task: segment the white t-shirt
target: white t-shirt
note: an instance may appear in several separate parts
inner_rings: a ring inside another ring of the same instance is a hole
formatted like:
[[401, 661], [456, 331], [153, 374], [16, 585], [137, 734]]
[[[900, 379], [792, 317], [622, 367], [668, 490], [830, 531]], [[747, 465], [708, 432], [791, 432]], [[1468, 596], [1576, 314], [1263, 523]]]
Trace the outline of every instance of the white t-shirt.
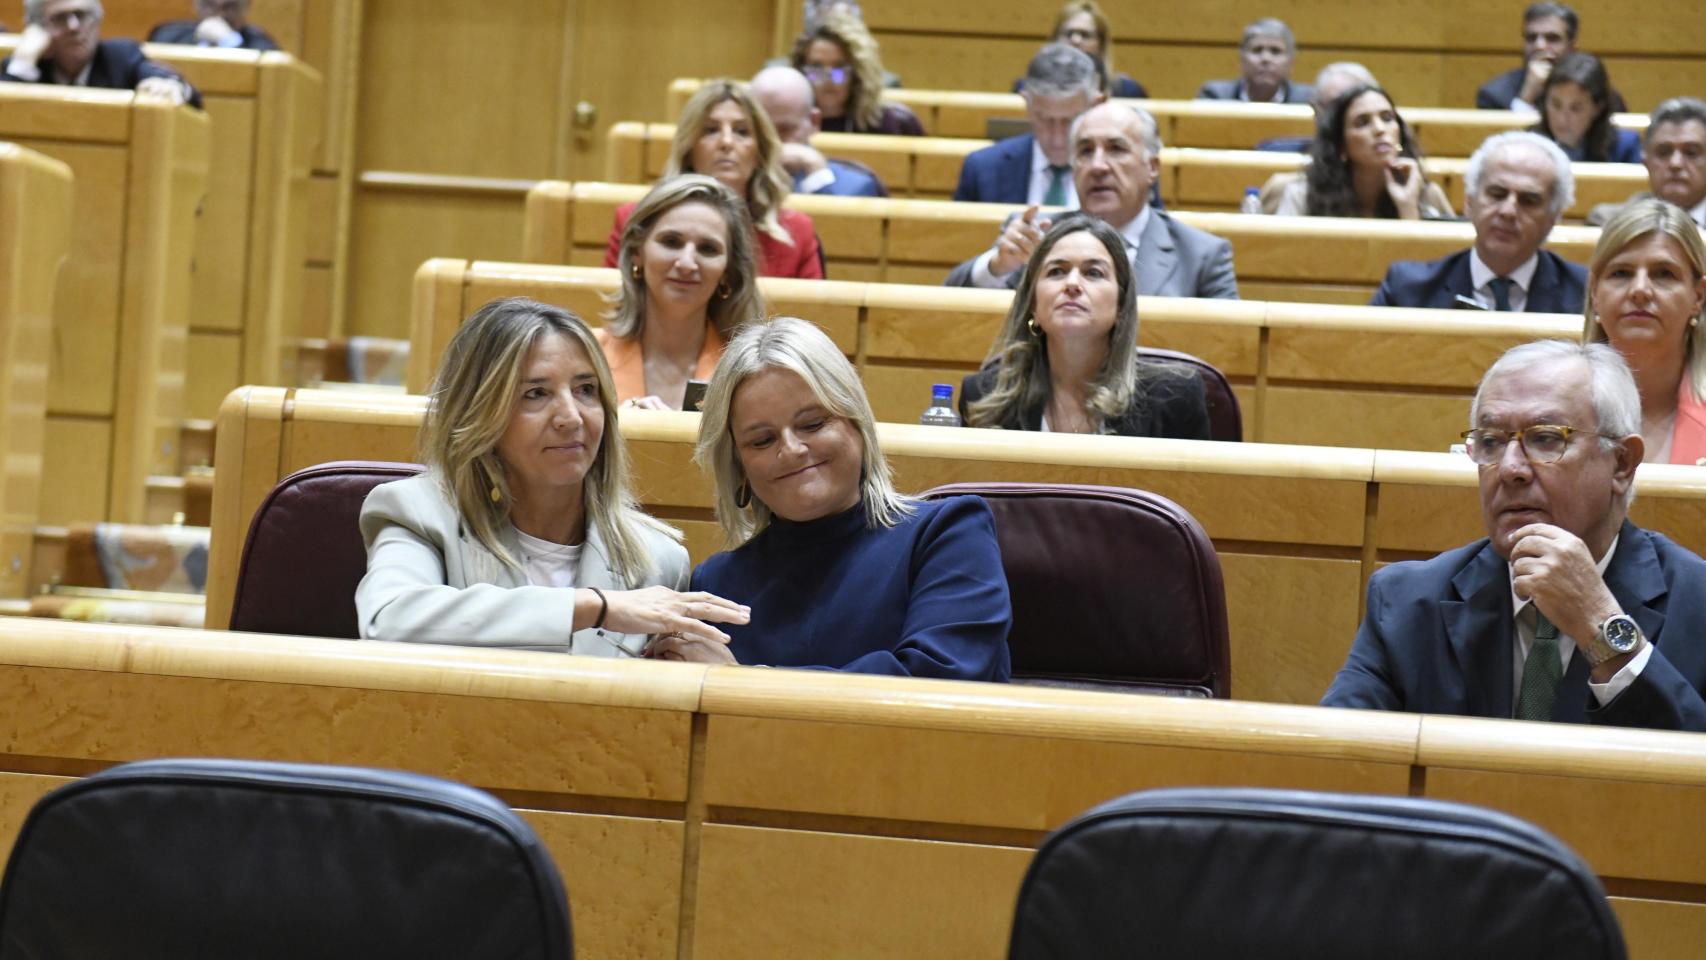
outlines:
[[558, 544], [529, 535], [517, 529], [516, 533], [523, 553], [523, 566], [531, 585], [567, 588], [574, 588], [579, 559], [583, 544], [570, 545]]

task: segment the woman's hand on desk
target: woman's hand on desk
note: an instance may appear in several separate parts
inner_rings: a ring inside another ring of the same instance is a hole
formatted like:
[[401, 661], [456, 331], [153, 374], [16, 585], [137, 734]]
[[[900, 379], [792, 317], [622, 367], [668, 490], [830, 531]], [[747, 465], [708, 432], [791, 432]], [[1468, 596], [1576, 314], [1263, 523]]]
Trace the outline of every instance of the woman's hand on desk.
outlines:
[[647, 646], [643, 654], [646, 658], [718, 664], [738, 664], [726, 643], [672, 633], [656, 636]]
[[[673, 634], [725, 646], [729, 637], [711, 624], [716, 623], [746, 624], [750, 618], [749, 608], [706, 592], [679, 592], [663, 586], [652, 586], [641, 589], [625, 591], [603, 590], [606, 606], [603, 625], [608, 631], [627, 634]], [[583, 628], [593, 625], [598, 615], [599, 598], [591, 589], [581, 589], [577, 594], [575, 626]]]

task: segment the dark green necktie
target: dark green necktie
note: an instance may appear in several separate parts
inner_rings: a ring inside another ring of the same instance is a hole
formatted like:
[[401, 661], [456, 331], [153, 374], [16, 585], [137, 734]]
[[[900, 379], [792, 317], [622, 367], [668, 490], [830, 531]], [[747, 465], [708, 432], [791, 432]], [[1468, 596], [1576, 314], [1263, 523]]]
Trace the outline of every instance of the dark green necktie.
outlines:
[[1496, 311], [1511, 311], [1511, 305], [1509, 297], [1509, 290], [1513, 283], [1509, 277], [1496, 277], [1490, 281], [1490, 285]]
[[1046, 206], [1064, 206], [1066, 202], [1066, 190], [1067, 178], [1070, 172], [1070, 166], [1049, 165], [1048, 169], [1050, 180], [1042, 202]]
[[1536, 607], [1535, 612], [1537, 620], [1534, 642], [1531, 646], [1526, 660], [1516, 708], [1516, 720], [1550, 720], [1562, 675], [1562, 669], [1559, 653], [1559, 631]]

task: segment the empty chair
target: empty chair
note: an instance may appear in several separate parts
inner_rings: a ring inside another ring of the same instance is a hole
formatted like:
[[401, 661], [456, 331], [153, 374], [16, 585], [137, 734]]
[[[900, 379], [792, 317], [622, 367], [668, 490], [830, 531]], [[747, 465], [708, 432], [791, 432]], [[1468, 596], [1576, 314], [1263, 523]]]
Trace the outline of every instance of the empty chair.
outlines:
[[534, 833], [517, 815], [487, 793], [437, 778], [391, 771], [230, 760], [151, 760], [120, 766], [56, 790], [35, 804], [20, 832], [0, 887], [0, 960], [59, 957], [187, 958], [430, 957], [559, 960], [573, 956], [568, 909], [560, 876]]
[[1140, 490], [1082, 485], [991, 482], [950, 484], [925, 492], [925, 499], [972, 493], [985, 499], [993, 513], [1014, 614], [1009, 641], [1013, 682], [1224, 698], [1230, 694], [1230, 658], [1224, 591], [1218, 557], [1206, 533], [1188, 512], [1168, 499]]
[[359, 529], [359, 515], [368, 493], [377, 485], [419, 474], [421, 465], [365, 461], [338, 461], [305, 468], [281, 480], [256, 511], [244, 545], [229, 624], [231, 630], [352, 639], [360, 638], [354, 594], [367, 568], [366, 548]]
[[1141, 360], [1179, 363], [1195, 370], [1203, 384], [1208, 414], [1211, 440], [1236, 442], [1242, 440], [1241, 410], [1236, 396], [1223, 372], [1213, 365], [1191, 354], [1161, 348], [1139, 347], [1137, 351]]
[[1595, 874], [1571, 851], [1545, 832], [1513, 817], [1476, 807], [1433, 800], [1255, 789], [1171, 789], [1135, 794], [1098, 806], [1049, 835], [1032, 861], [1021, 889], [1009, 948], [1009, 960], [1122, 957], [1250, 958], [1254, 957], [1389, 958], [1497, 957], [1501, 960], [1622, 960], [1626, 954], [1619, 928]]

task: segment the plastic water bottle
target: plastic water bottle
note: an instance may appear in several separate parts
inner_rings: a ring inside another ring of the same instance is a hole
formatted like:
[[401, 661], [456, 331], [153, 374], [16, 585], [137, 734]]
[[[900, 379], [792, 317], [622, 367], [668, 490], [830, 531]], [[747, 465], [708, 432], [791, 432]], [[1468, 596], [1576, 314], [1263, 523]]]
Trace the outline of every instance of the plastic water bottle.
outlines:
[[1243, 198], [1240, 204], [1239, 212], [1243, 214], [1260, 214], [1264, 213], [1261, 201], [1259, 188], [1252, 186], [1246, 188]]
[[953, 387], [948, 384], [933, 384], [932, 389], [932, 398], [929, 407], [923, 412], [919, 422], [925, 425], [950, 426], [956, 427], [961, 426], [961, 420], [953, 406]]

